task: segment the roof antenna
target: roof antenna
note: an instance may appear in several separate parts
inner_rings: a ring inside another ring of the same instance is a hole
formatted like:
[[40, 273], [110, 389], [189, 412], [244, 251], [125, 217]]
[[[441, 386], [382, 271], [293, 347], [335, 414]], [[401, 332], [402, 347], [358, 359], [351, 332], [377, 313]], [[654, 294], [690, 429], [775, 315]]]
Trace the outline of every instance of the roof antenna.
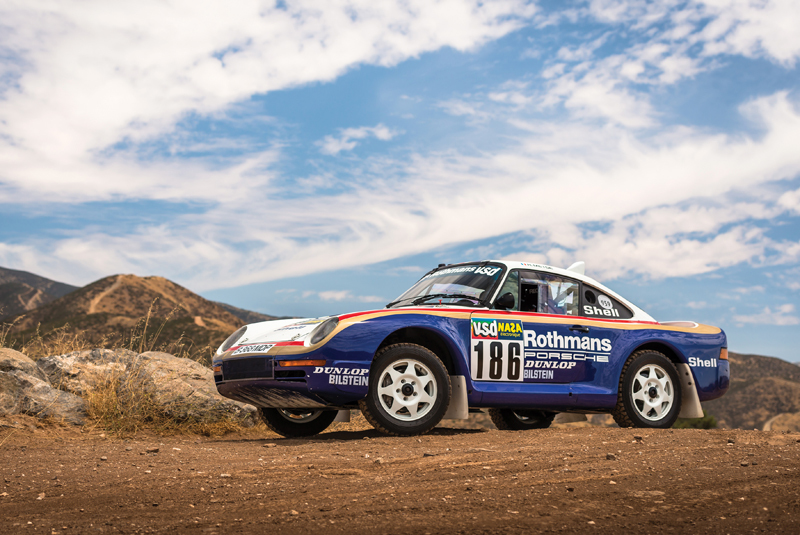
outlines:
[[567, 268], [567, 271], [569, 271], [577, 273], [581, 275], [585, 275], [585, 262], [581, 261], [577, 261]]

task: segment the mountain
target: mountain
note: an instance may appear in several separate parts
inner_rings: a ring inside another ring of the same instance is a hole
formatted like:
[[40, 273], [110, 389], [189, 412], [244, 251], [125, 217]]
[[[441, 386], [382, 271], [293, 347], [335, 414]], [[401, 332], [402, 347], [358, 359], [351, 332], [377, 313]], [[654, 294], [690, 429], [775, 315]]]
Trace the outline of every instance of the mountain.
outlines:
[[[718, 419], [720, 427], [748, 429], [761, 429], [772, 419], [771, 426], [774, 430], [779, 423], [783, 426], [800, 423], [800, 366], [777, 358], [753, 355], [729, 353], [731, 372], [731, 385], [727, 393], [721, 398], [703, 404], [703, 408]], [[792, 430], [800, 430], [799, 426]]]
[[51, 280], [28, 272], [8, 269], [0, 267], [0, 319], [5, 317], [12, 316], [28, 311], [48, 303], [77, 289], [77, 287]]
[[[65, 333], [72, 335], [79, 333], [90, 345], [111, 347], [142, 344], [147, 348], [164, 348], [176, 352], [186, 350], [193, 354], [200, 352], [210, 353], [230, 334], [246, 322], [221, 304], [210, 301], [163, 277], [140, 277], [133, 275], [113, 275], [99, 280], [17, 317], [8, 338], [16, 340], [18, 345], [37, 336], [37, 328], [39, 333], [51, 333], [56, 329], [63, 329]], [[274, 318], [257, 314], [257, 321]], [[229, 307], [243, 315], [246, 311]]]
[[289, 319], [289, 317], [275, 317], [252, 311], [235, 307], [221, 302], [213, 302], [218, 305], [247, 324], [277, 319]]

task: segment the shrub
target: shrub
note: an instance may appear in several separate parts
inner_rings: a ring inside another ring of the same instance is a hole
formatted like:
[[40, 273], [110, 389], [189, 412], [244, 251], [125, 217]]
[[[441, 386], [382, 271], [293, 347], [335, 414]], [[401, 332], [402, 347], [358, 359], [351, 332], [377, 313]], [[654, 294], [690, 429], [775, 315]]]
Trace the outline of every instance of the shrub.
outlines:
[[676, 429], [712, 429], [717, 428], [718, 423], [716, 418], [712, 415], [708, 414], [707, 411], [703, 410], [703, 418], [679, 418], [672, 427]]

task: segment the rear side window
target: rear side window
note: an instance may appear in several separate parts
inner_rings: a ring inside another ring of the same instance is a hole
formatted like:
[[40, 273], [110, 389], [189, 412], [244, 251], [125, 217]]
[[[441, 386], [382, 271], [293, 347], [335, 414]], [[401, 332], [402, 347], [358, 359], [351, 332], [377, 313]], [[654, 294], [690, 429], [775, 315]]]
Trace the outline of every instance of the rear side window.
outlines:
[[579, 315], [578, 304], [579, 282], [570, 279], [548, 273], [530, 272], [521, 272], [520, 277], [520, 310], [559, 315]]
[[588, 317], [597, 317], [623, 319], [628, 319], [633, 316], [632, 312], [628, 309], [617, 300], [600, 291], [583, 284], [582, 315]]

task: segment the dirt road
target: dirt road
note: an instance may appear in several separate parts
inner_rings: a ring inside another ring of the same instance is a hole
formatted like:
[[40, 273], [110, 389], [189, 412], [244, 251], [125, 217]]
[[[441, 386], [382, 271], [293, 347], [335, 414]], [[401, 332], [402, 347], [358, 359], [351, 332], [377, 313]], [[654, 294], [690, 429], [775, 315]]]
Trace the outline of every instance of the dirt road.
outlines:
[[800, 533], [800, 435], [755, 431], [644, 430], [569, 427], [530, 432], [438, 428], [432, 435], [410, 438], [387, 438], [354, 425], [307, 440], [286, 440], [259, 430], [247, 434], [219, 438], [154, 436], [123, 440], [68, 428], [48, 427], [32, 430], [25, 419], [21, 429], [0, 426], [0, 533], [319, 533], [376, 534], [577, 532], [582, 533]]

